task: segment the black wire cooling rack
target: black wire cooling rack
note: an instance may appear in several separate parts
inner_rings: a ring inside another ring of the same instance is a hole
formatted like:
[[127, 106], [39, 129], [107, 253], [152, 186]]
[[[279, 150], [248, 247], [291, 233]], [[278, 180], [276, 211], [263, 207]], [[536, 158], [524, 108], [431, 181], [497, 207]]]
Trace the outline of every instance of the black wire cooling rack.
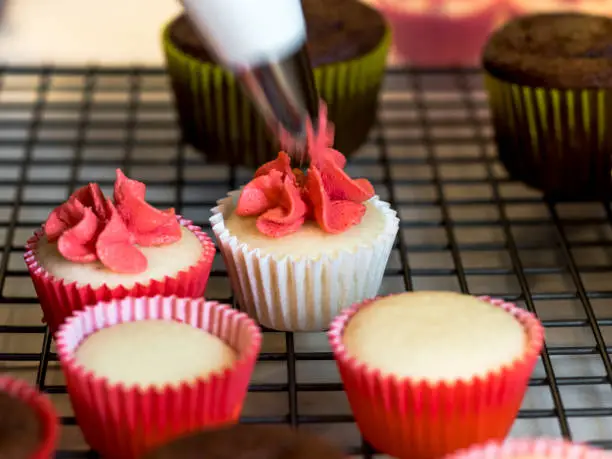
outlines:
[[[554, 203], [544, 201], [538, 193], [508, 179], [496, 159], [480, 75], [475, 71], [391, 71], [388, 75], [377, 122], [369, 141], [349, 163], [350, 174], [370, 177], [379, 195], [399, 211], [402, 221], [398, 242], [389, 262], [381, 293], [416, 289], [446, 289], [505, 297], [538, 314], [547, 328], [547, 345], [536, 370], [512, 435], [563, 436], [612, 449], [612, 368], [609, 344], [612, 337], [612, 212], [608, 203]], [[148, 199], [157, 206], [175, 206], [180, 213], [206, 227], [210, 208], [218, 198], [248, 180], [250, 171], [206, 164], [202, 158], [181, 143], [166, 77], [161, 69], [108, 69], [0, 68], [0, 239], [2, 246], [0, 269], [0, 370], [31, 381], [53, 398], [64, 424], [58, 457], [92, 457], [74, 421], [50, 335], [41, 322], [41, 314], [22, 259], [24, 242], [52, 208], [62, 202], [75, 187], [96, 180], [109, 192], [116, 166], [148, 184]], [[320, 432], [356, 456], [373, 456], [377, 454], [363, 443], [355, 426], [324, 334], [291, 334], [267, 332], [244, 412], [244, 422], [287, 423]], [[221, 257], [216, 258], [207, 294], [210, 299], [233, 301]]]

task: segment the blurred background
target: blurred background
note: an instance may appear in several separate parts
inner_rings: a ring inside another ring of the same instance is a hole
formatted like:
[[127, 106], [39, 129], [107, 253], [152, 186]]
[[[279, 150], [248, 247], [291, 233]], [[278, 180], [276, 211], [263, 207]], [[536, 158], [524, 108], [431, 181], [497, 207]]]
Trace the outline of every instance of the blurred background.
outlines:
[[[181, 10], [177, 0], [107, 0], [103, 1], [83, 0], [0, 0], [3, 9], [0, 27], [0, 55], [3, 61], [18, 63], [52, 62], [56, 64], [78, 64], [91, 63], [160, 65], [163, 60], [158, 38], [160, 26]], [[394, 46], [389, 60], [392, 65], [412, 64], [426, 66], [472, 66], [477, 64], [481, 45], [492, 30], [514, 15], [541, 11], [570, 10], [612, 15], [612, 0], [362, 0], [383, 12], [394, 30]]]

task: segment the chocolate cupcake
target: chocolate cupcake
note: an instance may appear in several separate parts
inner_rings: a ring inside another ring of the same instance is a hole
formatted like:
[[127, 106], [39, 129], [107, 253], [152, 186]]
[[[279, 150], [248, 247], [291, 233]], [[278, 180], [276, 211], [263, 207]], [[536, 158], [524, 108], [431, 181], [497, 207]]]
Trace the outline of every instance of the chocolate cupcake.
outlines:
[[146, 454], [141, 459], [197, 459], [201, 458], [228, 459], [343, 459], [344, 455], [339, 451], [318, 437], [303, 431], [294, 431], [286, 426], [235, 425], [223, 429], [201, 432], [176, 440]]
[[[372, 8], [355, 0], [301, 0], [307, 25], [308, 48], [318, 89], [328, 106], [330, 119], [336, 127], [336, 148], [348, 155], [366, 141], [368, 133], [375, 119], [378, 94], [384, 74], [386, 58], [390, 43], [390, 34], [382, 15]], [[218, 65], [202, 44], [187, 17], [182, 14], [166, 26], [163, 33], [163, 45], [184, 140], [205, 154], [210, 161], [257, 166], [275, 158], [280, 147], [267, 130], [264, 120], [241, 90], [231, 74]]]
[[4, 459], [48, 459], [53, 452], [57, 438], [59, 425], [56, 414], [49, 399], [38, 392], [23, 381], [3, 375], [0, 379], [0, 457]]
[[612, 136], [606, 126], [612, 116], [612, 18], [578, 13], [552, 13], [520, 17], [510, 22], [491, 37], [484, 50], [483, 61], [495, 135], [500, 157], [511, 177], [543, 191], [548, 197], [562, 199], [598, 199], [610, 197]]

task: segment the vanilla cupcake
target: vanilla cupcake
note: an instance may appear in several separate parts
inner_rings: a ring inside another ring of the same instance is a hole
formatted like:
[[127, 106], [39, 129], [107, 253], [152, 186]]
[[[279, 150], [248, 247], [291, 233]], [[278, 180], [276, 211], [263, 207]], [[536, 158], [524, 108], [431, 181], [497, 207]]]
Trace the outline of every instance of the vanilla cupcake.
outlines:
[[493, 441], [483, 445], [477, 445], [471, 448], [459, 451], [446, 457], [446, 459], [612, 459], [612, 452], [606, 451], [583, 444], [574, 443], [560, 439], [535, 438], [533, 439], [511, 439], [502, 444]]
[[215, 207], [210, 222], [225, 260], [231, 282], [241, 308], [267, 328], [290, 331], [314, 331], [327, 329], [332, 319], [345, 307], [377, 295], [398, 229], [399, 219], [389, 205], [375, 196], [373, 186], [365, 179], [351, 179], [344, 170], [345, 157], [330, 147], [334, 136], [326, 124], [326, 112], [322, 109], [318, 131], [322, 135], [315, 139], [310, 129], [309, 144], [310, 166], [306, 173], [291, 168], [289, 157], [281, 151], [277, 159], [262, 166], [256, 171], [254, 179], [241, 190], [232, 192]]
[[228, 306], [199, 299], [183, 299], [159, 296], [151, 298], [126, 298], [88, 307], [67, 319], [56, 334], [58, 355], [66, 380], [67, 390], [78, 422], [89, 445], [105, 457], [121, 459], [136, 458], [149, 449], [191, 432], [238, 422], [248, 385], [261, 345], [261, 331], [251, 319]]
[[502, 440], [508, 433], [519, 410], [530, 376], [543, 344], [543, 328], [535, 316], [504, 301], [447, 292], [415, 292], [382, 297], [350, 308], [334, 320], [329, 333], [332, 348], [355, 419], [364, 437], [379, 450], [392, 456], [419, 459], [435, 459], [461, 448], [490, 440]]
[[131, 296], [177, 295], [184, 297], [201, 297], [204, 292], [215, 252], [214, 245], [208, 236], [197, 226], [175, 214], [174, 209], [158, 210], [145, 202], [145, 184], [127, 177], [118, 169], [113, 201], [105, 197], [97, 184], [93, 183], [79, 189], [64, 203], [52, 211], [44, 225], [26, 244], [25, 259], [46, 320], [53, 334], [67, 316], [89, 304]]

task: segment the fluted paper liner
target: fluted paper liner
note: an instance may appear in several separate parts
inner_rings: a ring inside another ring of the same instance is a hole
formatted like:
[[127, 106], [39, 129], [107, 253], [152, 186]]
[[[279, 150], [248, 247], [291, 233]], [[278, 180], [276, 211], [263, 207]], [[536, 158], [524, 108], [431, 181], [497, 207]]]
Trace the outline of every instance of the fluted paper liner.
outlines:
[[[116, 459], [134, 459], [149, 449], [192, 431], [237, 422], [246, 396], [249, 381], [260, 349], [262, 337], [258, 326], [244, 314], [234, 310], [230, 306], [204, 300], [157, 296], [152, 298], [128, 298], [86, 307], [68, 319], [60, 328], [56, 336], [58, 355], [66, 380], [67, 388], [77, 421], [89, 445], [106, 457]], [[217, 336], [237, 352], [238, 358], [232, 367], [195, 380], [161, 388], [143, 388], [110, 383], [104, 378], [87, 371], [75, 361], [75, 351], [84, 339], [97, 331], [117, 324], [148, 319], [154, 319], [183, 322]]]
[[[232, 212], [240, 191], [233, 191], [212, 210], [211, 225], [225, 261], [232, 286], [241, 309], [267, 328], [286, 331], [319, 331], [328, 329], [332, 319], [346, 307], [377, 295], [383, 278], [385, 268], [397, 234], [399, 223], [396, 213], [388, 204], [374, 197], [370, 201], [385, 219], [384, 230], [368, 244], [355, 247], [350, 247], [351, 251], [339, 249], [333, 256], [323, 256], [315, 258], [266, 255], [262, 255], [258, 249], [250, 249], [247, 244], [242, 242], [226, 228], [224, 218]], [[342, 244], [342, 234], [337, 234], [338, 242]]]
[[445, 459], [523, 459], [527, 458], [574, 459], [608, 459], [612, 458], [611, 452], [596, 448], [583, 444], [569, 442], [561, 439], [539, 438], [511, 439], [502, 444], [497, 442], [489, 442], [483, 445], [477, 445], [467, 449], [459, 451], [446, 457]]
[[[243, 93], [232, 74], [219, 66], [209, 62], [204, 62], [181, 51], [170, 39], [170, 23], [163, 29], [162, 44], [184, 140], [205, 153], [210, 160], [257, 167], [265, 162], [275, 159], [279, 150], [277, 142], [271, 138], [263, 118]], [[321, 96], [327, 104], [329, 117], [335, 126], [335, 144], [337, 149], [348, 155], [366, 141], [370, 128], [374, 124], [379, 92], [385, 73], [386, 60], [391, 40], [391, 32], [387, 29], [380, 43], [371, 51], [358, 58], [328, 65], [319, 66], [314, 69], [315, 83]]]
[[30, 455], [23, 459], [49, 459], [53, 458], [59, 432], [59, 421], [55, 410], [51, 402], [48, 397], [39, 392], [23, 380], [16, 379], [10, 376], [4, 375], [0, 377], [0, 391], [1, 391], [24, 402], [33, 410], [41, 424], [41, 437], [39, 447]]
[[[527, 338], [524, 354], [509, 365], [490, 371], [483, 377], [476, 376], [469, 380], [434, 382], [383, 374], [378, 370], [360, 362], [349, 354], [343, 343], [343, 333], [350, 319], [362, 308], [368, 307], [374, 300], [370, 300], [346, 310], [334, 320], [328, 334], [334, 356], [357, 424], [363, 435], [375, 448], [393, 457], [416, 459], [435, 459], [462, 448], [489, 440], [502, 440], [508, 433], [518, 412], [532, 372], [543, 345], [543, 327], [534, 315], [502, 300], [481, 297], [486, 301], [503, 309], [511, 314], [524, 326]], [[420, 352], [415, 348], [405, 352]]]
[[542, 191], [551, 198], [568, 199], [595, 199], [611, 197], [611, 172], [612, 136], [607, 125], [612, 118], [612, 89], [560, 89], [525, 86], [516, 84], [486, 74], [485, 80], [499, 156], [510, 176]]
[[216, 250], [210, 237], [189, 220], [177, 216], [179, 223], [184, 227], [188, 229], [198, 238], [202, 245], [202, 255], [198, 263], [187, 269], [180, 271], [177, 275], [159, 280], [151, 280], [148, 284], [137, 283], [128, 289], [122, 286], [111, 288], [107, 286], [103, 286], [96, 288], [86, 285], [78, 285], [74, 282], [68, 283], [51, 275], [42, 265], [38, 259], [36, 249], [38, 242], [44, 235], [44, 228], [39, 229], [27, 242], [24, 258], [42, 308], [45, 322], [49, 325], [50, 331], [54, 334], [64, 320], [75, 311], [80, 310], [85, 306], [130, 296], [134, 297], [163, 295], [168, 296], [173, 295], [192, 298], [203, 297]]

